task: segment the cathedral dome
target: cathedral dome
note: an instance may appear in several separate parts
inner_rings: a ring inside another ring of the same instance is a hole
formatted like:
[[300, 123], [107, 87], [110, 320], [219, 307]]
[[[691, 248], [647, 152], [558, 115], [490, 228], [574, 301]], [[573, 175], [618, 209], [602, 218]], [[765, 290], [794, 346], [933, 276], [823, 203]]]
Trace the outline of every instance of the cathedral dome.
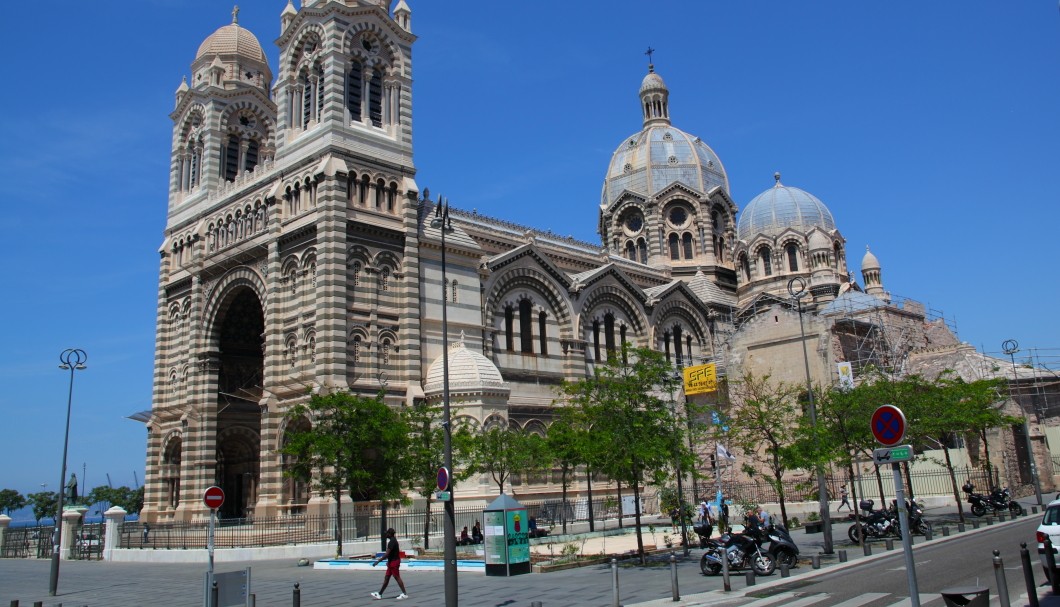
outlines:
[[874, 254], [870, 251], [868, 246], [866, 246], [866, 252], [862, 260], [861, 265], [863, 271], [872, 269], [877, 270], [881, 269], [880, 263]]
[[204, 40], [200, 46], [196, 55], [196, 61], [209, 56], [230, 56], [234, 55], [257, 63], [267, 63], [267, 58], [256, 36], [248, 30], [233, 22], [233, 23], [220, 28]]
[[[509, 390], [500, 372], [493, 362], [480, 353], [466, 348], [462, 335], [460, 340], [451, 345], [449, 351], [449, 377], [451, 390], [465, 391], [470, 390]], [[427, 395], [443, 390], [444, 371], [443, 356], [439, 356], [429, 367], [424, 384], [424, 390]]]
[[829, 232], [835, 229], [835, 221], [830, 211], [818, 198], [798, 188], [785, 186], [780, 181], [780, 176], [777, 172], [775, 186], [755, 197], [740, 214], [737, 227], [737, 238], [747, 241], [760, 234], [775, 236], [788, 228], [804, 231], [817, 227]]
[[639, 93], [643, 115], [643, 130], [624, 139], [613, 154], [606, 173], [601, 200], [601, 209], [609, 208], [626, 190], [648, 199], [673, 183], [679, 182], [696, 191], [705, 194], [718, 185], [728, 192], [729, 187], [727, 175], [717, 154], [701, 139], [672, 126], [669, 116], [668, 90], [662, 78], [649, 65], [649, 72], [642, 81]]

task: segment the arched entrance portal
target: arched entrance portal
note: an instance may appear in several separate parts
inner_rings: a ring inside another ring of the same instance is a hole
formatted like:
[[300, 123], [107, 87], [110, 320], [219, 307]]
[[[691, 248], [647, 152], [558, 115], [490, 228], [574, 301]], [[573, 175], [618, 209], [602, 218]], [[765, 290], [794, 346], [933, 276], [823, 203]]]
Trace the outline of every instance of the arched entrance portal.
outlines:
[[259, 403], [262, 395], [262, 382], [264, 366], [264, 318], [262, 304], [251, 288], [241, 288], [229, 295], [230, 301], [222, 313], [223, 317], [218, 326], [219, 367], [217, 384], [218, 388], [217, 457], [216, 482], [225, 492], [226, 498], [220, 512], [222, 517], [244, 517], [249, 515], [256, 499], [260, 470], [260, 445], [261, 415]]

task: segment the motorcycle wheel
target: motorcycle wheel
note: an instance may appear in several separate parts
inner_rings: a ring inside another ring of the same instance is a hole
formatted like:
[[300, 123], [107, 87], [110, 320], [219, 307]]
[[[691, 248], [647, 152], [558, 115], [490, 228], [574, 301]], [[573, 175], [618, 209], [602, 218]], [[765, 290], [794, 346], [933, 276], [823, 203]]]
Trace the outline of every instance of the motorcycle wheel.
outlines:
[[1022, 516], [1024, 513], [1024, 509], [1020, 503], [1014, 501], [1009, 503], [1009, 509], [1010, 513], [1014, 516]]
[[925, 535], [925, 536], [932, 532], [932, 523], [928, 521], [922, 520], [919, 526], [919, 530], [920, 534]]
[[755, 557], [753, 568], [757, 575], [767, 576], [772, 574], [776, 568], [776, 562], [770, 554], [766, 553], [762, 553], [760, 557]]
[[701, 558], [700, 565], [702, 574], [707, 575], [718, 575], [721, 571], [722, 568], [720, 564], [708, 561], [705, 554]]
[[848, 529], [848, 537], [850, 541], [856, 544], [861, 544], [861, 539], [860, 535], [858, 532], [859, 528], [856, 523], [851, 525]]
[[777, 568], [785, 564], [789, 569], [797, 566], [797, 554], [793, 551], [789, 549], [778, 550], [775, 558]]
[[974, 503], [971, 507], [971, 511], [973, 515], [980, 517], [986, 515], [986, 507], [979, 503]]

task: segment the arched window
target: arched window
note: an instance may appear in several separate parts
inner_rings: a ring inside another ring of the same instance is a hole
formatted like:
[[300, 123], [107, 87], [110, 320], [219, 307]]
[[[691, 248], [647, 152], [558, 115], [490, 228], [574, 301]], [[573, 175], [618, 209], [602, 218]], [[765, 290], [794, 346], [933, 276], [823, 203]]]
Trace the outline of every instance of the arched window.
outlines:
[[843, 255], [841, 245], [837, 242], [836, 242], [833, 249], [834, 255], [833, 263], [835, 271], [840, 271], [841, 265], [840, 261]]
[[386, 187], [383, 179], [378, 179], [376, 183], [375, 194], [375, 208], [382, 210], [384, 207], [384, 200]]
[[382, 339], [380, 350], [380, 360], [381, 366], [389, 366], [390, 360], [391, 342], [389, 338]]
[[526, 353], [532, 353], [532, 317], [531, 302], [527, 299], [522, 299], [519, 304], [520, 338], [521, 352]]
[[245, 155], [243, 170], [249, 172], [254, 170], [258, 162], [259, 152], [259, 144], [256, 139], [250, 138], [247, 143], [247, 147], [246, 156]]
[[367, 203], [369, 184], [369, 177], [367, 174], [362, 176], [359, 186], [358, 201], [362, 206], [366, 205]]
[[311, 114], [313, 98], [313, 86], [308, 71], [302, 76], [302, 108], [301, 125], [303, 129], [308, 128], [311, 118]]
[[626, 246], [626, 257], [631, 260], [636, 261], [636, 253], [635, 244], [631, 241], [627, 241]]
[[347, 88], [346, 103], [350, 116], [351, 121], [356, 122], [360, 122], [362, 118], [362, 102], [363, 86], [362, 79], [363, 69], [359, 61], [353, 60], [351, 63], [347, 78]]
[[786, 248], [788, 260], [789, 270], [793, 272], [798, 271], [799, 267], [798, 260], [798, 247], [793, 243], [789, 243]]
[[647, 264], [648, 262], [646, 239], [640, 238], [637, 243], [640, 261], [643, 264]]
[[686, 351], [689, 363], [692, 363], [692, 335], [686, 335]]
[[379, 276], [379, 291], [384, 292], [388, 291], [389, 285], [390, 269], [386, 267], [381, 269]]
[[354, 336], [352, 347], [352, 356], [353, 362], [355, 366], [359, 364], [360, 360], [362, 343], [362, 339], [360, 335]]
[[679, 240], [679, 236], [675, 233], [670, 233], [668, 240], [670, 256], [671, 260], [680, 260]]
[[628, 360], [626, 348], [625, 346], [627, 342], [627, 327], [624, 323], [620, 327], [620, 345], [622, 353], [622, 360], [623, 364], [628, 364]]
[[592, 325], [594, 350], [594, 360], [599, 361], [601, 360], [600, 328], [600, 324], [598, 320], [594, 320]]
[[369, 83], [369, 117], [373, 126], [382, 127], [382, 75], [377, 71], [372, 71]]
[[772, 276], [771, 253], [769, 247], [763, 247], [760, 251], [759, 255], [761, 267], [763, 271], [763, 276]]
[[683, 249], [684, 259], [689, 260], [693, 259], [694, 255], [693, 238], [691, 233], [686, 232], [683, 236], [682, 245], [683, 243]]
[[546, 329], [547, 325], [547, 317], [545, 311], [540, 311], [538, 317], [539, 336], [540, 348], [540, 353], [543, 357], [548, 355], [547, 344], [547, 333]]
[[671, 360], [671, 356], [670, 341], [671, 337], [669, 332], [665, 332], [663, 338], [664, 336], [664, 349], [666, 361], [669, 363]]
[[451, 283], [451, 303], [457, 303], [458, 299], [457, 297], [458, 289], [458, 282], [454, 279]]
[[674, 327], [673, 331], [675, 352], [676, 364], [679, 368], [684, 366], [682, 344], [682, 338], [681, 340], [682, 332], [680, 325]]
[[749, 282], [751, 279], [751, 270], [749, 260], [746, 254], [741, 254], [740, 259], [740, 264], [743, 271], [744, 276], [745, 280]]
[[514, 309], [510, 306], [506, 306], [505, 311], [505, 323], [506, 345], [507, 351], [514, 351], [514, 334], [513, 330], [514, 320]]
[[234, 135], [229, 135], [223, 151], [222, 168], [225, 181], [234, 181], [238, 173], [239, 145], [239, 138]]
[[387, 189], [386, 195], [387, 211], [392, 213], [395, 209], [395, 203], [397, 192], [397, 184], [392, 181]]
[[607, 313], [604, 318], [605, 326], [605, 342], [609, 359], [613, 355], [616, 349], [615, 336], [615, 318], [613, 314]]

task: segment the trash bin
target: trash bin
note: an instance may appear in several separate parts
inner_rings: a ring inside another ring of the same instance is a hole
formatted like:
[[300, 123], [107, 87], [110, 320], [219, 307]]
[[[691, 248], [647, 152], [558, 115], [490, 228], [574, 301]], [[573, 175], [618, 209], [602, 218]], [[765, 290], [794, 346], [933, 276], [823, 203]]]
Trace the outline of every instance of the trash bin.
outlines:
[[952, 587], [941, 590], [941, 595], [946, 607], [989, 607], [989, 589], [984, 587], [968, 586]]

